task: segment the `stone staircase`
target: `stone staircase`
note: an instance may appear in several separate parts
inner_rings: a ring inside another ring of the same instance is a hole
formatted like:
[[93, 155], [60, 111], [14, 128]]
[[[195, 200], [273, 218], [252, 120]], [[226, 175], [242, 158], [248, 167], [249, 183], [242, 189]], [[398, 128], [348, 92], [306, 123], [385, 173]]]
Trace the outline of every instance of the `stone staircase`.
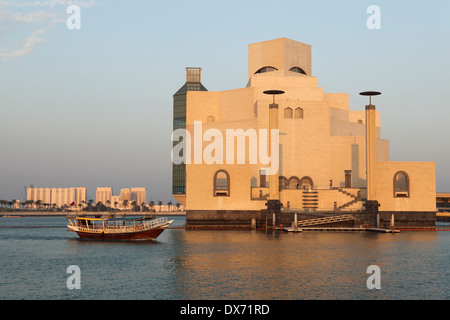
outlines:
[[356, 196], [346, 191], [341, 189], [342, 188], [337, 188], [336, 190], [349, 197], [353, 199], [350, 201], [338, 207], [337, 209], [340, 210], [346, 209], [355, 204], [359, 201], [361, 201], [360, 197], [358, 196]]
[[302, 195], [302, 203], [303, 209], [310, 209], [315, 210], [313, 209], [318, 209], [318, 192], [313, 190], [303, 190]]

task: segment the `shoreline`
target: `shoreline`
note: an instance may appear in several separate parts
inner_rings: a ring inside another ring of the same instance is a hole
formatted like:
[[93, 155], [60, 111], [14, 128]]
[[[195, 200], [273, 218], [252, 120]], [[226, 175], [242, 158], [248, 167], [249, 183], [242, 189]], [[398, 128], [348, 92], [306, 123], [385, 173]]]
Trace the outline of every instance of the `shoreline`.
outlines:
[[179, 211], [157, 212], [124, 212], [126, 213], [118, 212], [110, 212], [112, 213], [106, 212], [50, 212], [42, 211], [40, 212], [8, 212], [0, 213], [0, 217], [58, 217], [58, 216], [62, 217], [84, 215], [91, 216], [112, 214], [119, 216], [152, 216], [150, 215], [159, 216], [185, 216], [187, 212], [183, 211], [177, 212]]

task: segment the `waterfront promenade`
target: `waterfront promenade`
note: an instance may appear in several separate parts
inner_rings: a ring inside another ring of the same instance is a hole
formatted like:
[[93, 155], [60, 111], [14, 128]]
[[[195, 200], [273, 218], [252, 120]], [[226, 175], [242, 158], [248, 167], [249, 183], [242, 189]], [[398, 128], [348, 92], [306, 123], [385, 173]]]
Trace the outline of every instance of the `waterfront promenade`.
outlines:
[[0, 217], [57, 217], [61, 216], [63, 217], [67, 216], [84, 215], [92, 216], [103, 215], [108, 215], [108, 214], [119, 217], [126, 216], [185, 216], [187, 212], [183, 211], [172, 211], [150, 212], [134, 212], [136, 211], [128, 212], [66, 212], [62, 212], [40, 211], [17, 211], [15, 212], [0, 212]]

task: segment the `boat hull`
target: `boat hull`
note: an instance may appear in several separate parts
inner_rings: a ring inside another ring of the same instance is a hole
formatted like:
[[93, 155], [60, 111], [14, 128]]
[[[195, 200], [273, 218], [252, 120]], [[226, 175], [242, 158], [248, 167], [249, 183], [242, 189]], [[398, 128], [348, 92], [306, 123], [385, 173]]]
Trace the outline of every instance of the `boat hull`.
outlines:
[[156, 228], [137, 232], [117, 233], [90, 233], [79, 231], [76, 232], [81, 239], [88, 240], [111, 241], [137, 241], [150, 240], [154, 241], [166, 228]]
[[76, 217], [72, 218], [69, 218], [68, 231], [76, 232], [81, 239], [89, 240], [110, 241], [121, 241], [144, 240], [154, 240], [174, 221], [172, 220], [168, 221], [165, 217], [157, 219], [134, 218], [107, 219], [83, 217]]

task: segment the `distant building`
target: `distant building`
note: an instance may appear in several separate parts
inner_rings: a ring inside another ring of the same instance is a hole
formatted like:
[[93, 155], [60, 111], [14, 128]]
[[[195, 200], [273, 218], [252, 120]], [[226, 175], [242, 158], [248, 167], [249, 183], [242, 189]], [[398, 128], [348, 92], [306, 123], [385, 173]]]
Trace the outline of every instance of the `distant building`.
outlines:
[[[57, 207], [61, 207], [65, 205], [75, 207], [86, 202], [86, 187], [77, 187], [75, 188], [27, 188], [27, 201], [31, 200], [35, 202], [40, 200], [43, 205], [45, 203], [51, 205], [55, 204]], [[35, 207], [37, 205], [32, 205]]]
[[[114, 209], [129, 209], [132, 201], [137, 200], [137, 205], [141, 205], [141, 203], [146, 202], [146, 188], [129, 188], [125, 188], [120, 190], [120, 195], [113, 195], [113, 191], [112, 188], [106, 187], [97, 188], [96, 197], [96, 202], [102, 202], [106, 206], [110, 207]], [[129, 202], [125, 207], [123, 203], [125, 200]], [[110, 203], [107, 202], [110, 201]]]
[[146, 203], [146, 188], [131, 188], [130, 202], [136, 200], [138, 205], [139, 205], [142, 203]]
[[113, 195], [111, 198], [111, 208], [116, 209], [121, 209], [123, 205], [122, 206], [122, 201], [120, 200], [120, 196], [118, 195]]
[[19, 209], [21, 204], [20, 201], [21, 200], [14, 200], [13, 203], [13, 208], [15, 209]]
[[100, 202], [105, 205], [107, 205], [107, 201], [111, 201], [112, 195], [112, 188], [108, 187], [101, 187], [96, 189], [96, 203]]
[[124, 188], [126, 189], [121, 189], [120, 194], [120, 201], [122, 201], [126, 200], [130, 201], [130, 189], [128, 188]]

